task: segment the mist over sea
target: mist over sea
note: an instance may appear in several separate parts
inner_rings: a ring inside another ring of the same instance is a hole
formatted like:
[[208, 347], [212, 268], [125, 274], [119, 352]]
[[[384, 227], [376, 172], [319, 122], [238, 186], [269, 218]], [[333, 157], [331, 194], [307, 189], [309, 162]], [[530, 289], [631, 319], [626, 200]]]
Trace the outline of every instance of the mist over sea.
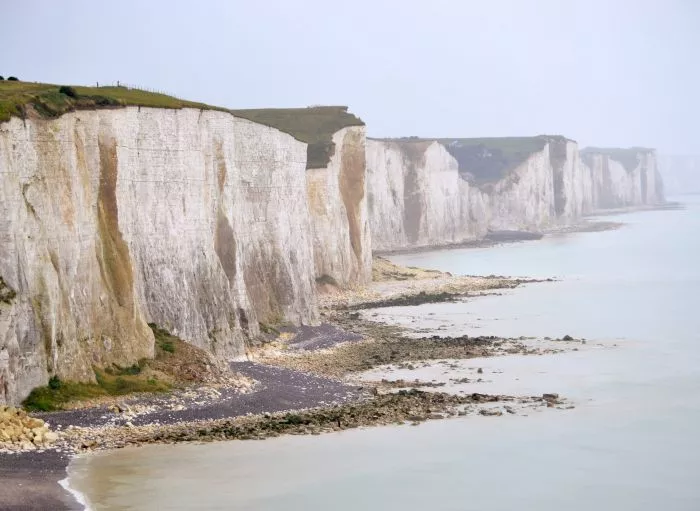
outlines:
[[482, 249], [445, 250], [391, 257], [398, 263], [466, 274], [556, 277], [559, 281], [534, 284], [465, 302], [395, 308], [381, 313], [395, 321], [410, 324], [419, 316], [423, 325], [449, 333], [480, 335], [574, 337], [587, 339], [586, 349], [557, 355], [503, 357], [479, 361], [487, 381], [479, 391], [519, 394], [558, 392], [576, 404], [573, 410], [549, 410], [527, 416], [473, 417], [429, 422], [419, 427], [386, 427], [313, 436], [209, 444], [141, 447], [76, 459], [69, 469], [71, 486], [87, 496], [93, 509], [228, 509], [278, 511], [335, 510], [575, 510], [700, 510], [700, 274], [700, 197], [684, 196], [684, 210], [646, 211], [613, 218], [626, 224], [617, 231], [549, 236], [542, 240]]

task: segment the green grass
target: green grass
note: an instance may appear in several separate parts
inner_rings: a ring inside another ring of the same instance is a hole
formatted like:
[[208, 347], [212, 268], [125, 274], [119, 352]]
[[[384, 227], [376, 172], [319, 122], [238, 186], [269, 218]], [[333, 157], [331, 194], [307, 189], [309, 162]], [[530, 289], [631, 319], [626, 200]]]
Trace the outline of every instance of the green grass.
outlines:
[[171, 386], [164, 382], [153, 379], [145, 379], [140, 375], [141, 371], [139, 365], [126, 368], [114, 367], [102, 370], [94, 369], [97, 383], [83, 383], [61, 380], [55, 376], [51, 378], [47, 386], [34, 388], [22, 404], [28, 411], [53, 411], [62, 409], [69, 402], [87, 400], [107, 396], [117, 396], [140, 392], [161, 392], [169, 390]]
[[[93, 367], [96, 383], [83, 383], [71, 381], [64, 381], [55, 376], [51, 377], [47, 386], [34, 388], [23, 404], [26, 409], [32, 411], [51, 411], [63, 409], [68, 403], [108, 396], [118, 396], [143, 392], [164, 392], [172, 389], [174, 385], [186, 384], [197, 380], [197, 374], [202, 374], [206, 372], [207, 361], [205, 356], [196, 348], [154, 324], [148, 324], [155, 336], [155, 359], [141, 359], [138, 363], [128, 367], [113, 366], [104, 368]], [[159, 374], [168, 381], [156, 379], [155, 374]]]
[[579, 153], [586, 159], [588, 159], [595, 154], [605, 155], [621, 163], [627, 172], [633, 172], [639, 164], [639, 154], [644, 153], [653, 152], [653, 149], [641, 147], [623, 148], [605, 148], [589, 147], [584, 149]]
[[232, 110], [233, 114], [261, 124], [271, 126], [290, 134], [298, 140], [308, 144], [307, 153], [307, 169], [325, 167], [328, 163], [335, 150], [332, 140], [333, 134], [341, 129], [351, 126], [364, 126], [363, 120], [348, 112], [347, 106], [317, 106], [305, 108]]
[[142, 90], [123, 87], [98, 87], [66, 86], [38, 83], [0, 81], [0, 122], [9, 121], [13, 116], [25, 118], [31, 108], [43, 118], [54, 118], [73, 110], [138, 106], [175, 109], [184, 108], [211, 109], [229, 112], [236, 116], [278, 129], [307, 144], [307, 168], [317, 168], [326, 166], [334, 152], [333, 133], [345, 127], [364, 125], [363, 121], [347, 111], [346, 106], [322, 106], [303, 108], [273, 109], [253, 109], [233, 110], [180, 99], [166, 95]]
[[59, 92], [61, 86], [52, 84], [0, 81], [0, 122], [6, 121], [14, 116], [23, 117], [27, 116], [27, 107], [32, 106], [41, 117], [53, 118], [74, 110], [104, 108], [111, 108], [129, 106], [139, 106], [176, 109], [185, 107], [224, 110], [225, 109], [199, 103], [182, 100], [167, 95], [123, 87], [94, 87], [70, 86], [75, 93], [75, 97]]
[[176, 350], [176, 344], [179, 339], [171, 334], [166, 330], [159, 327], [153, 323], [149, 323], [148, 325], [154, 333], [155, 338], [156, 348], [167, 353], [174, 354]]

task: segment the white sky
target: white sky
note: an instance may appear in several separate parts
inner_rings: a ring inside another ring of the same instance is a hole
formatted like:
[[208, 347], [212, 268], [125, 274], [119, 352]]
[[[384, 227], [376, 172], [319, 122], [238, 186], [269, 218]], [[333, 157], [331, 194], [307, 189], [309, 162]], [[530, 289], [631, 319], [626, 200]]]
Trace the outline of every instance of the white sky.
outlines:
[[694, 123], [700, 116], [700, 0], [433, 0], [409, 1], [233, 0], [229, 1], [123, 0], [116, 2], [64, 0], [0, 0], [0, 12], [5, 21], [0, 32], [0, 74], [32, 81], [80, 84], [120, 81], [158, 89], [181, 97], [234, 108], [304, 106], [314, 104], [346, 104], [366, 122], [371, 136], [449, 136], [454, 137], [563, 134], [585, 145], [614, 146], [647, 145], [668, 153], [700, 153], [700, 132]]

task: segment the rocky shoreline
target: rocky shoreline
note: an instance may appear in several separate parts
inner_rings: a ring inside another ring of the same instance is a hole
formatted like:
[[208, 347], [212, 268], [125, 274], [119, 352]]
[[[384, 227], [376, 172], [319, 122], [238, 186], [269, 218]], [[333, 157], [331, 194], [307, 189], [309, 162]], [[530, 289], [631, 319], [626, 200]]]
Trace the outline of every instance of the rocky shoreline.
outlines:
[[[322, 306], [323, 324], [315, 327], [285, 328], [251, 353], [252, 361], [231, 363], [231, 370], [239, 375], [237, 387], [228, 389], [224, 386], [195, 386], [165, 396], [143, 395], [40, 415], [59, 434], [52, 447], [12, 454], [0, 453], [0, 475], [6, 483], [0, 489], [0, 503], [14, 509], [75, 509], [75, 502], [57, 482], [65, 477], [65, 468], [75, 453], [153, 443], [194, 442], [239, 439], [261, 439], [286, 434], [316, 434], [353, 428], [392, 424], [418, 424], [424, 421], [471, 414], [492, 416], [514, 413], [532, 407], [566, 408], [571, 406], [554, 393], [540, 396], [511, 396], [474, 393], [460, 394], [441, 392], [441, 385], [428, 382], [358, 382], [348, 377], [385, 364], [405, 364], [442, 359], [542, 353], [521, 340], [492, 337], [410, 337], [405, 329], [364, 319], [357, 310], [385, 305], [413, 305], [443, 300], [456, 300], [533, 281], [500, 277], [455, 277], [441, 272], [402, 268], [384, 261], [367, 289], [332, 292], [324, 296]], [[255, 382], [242, 391], [240, 381]]]
[[[287, 434], [318, 434], [370, 426], [410, 423], [416, 425], [424, 421], [478, 413], [482, 415], [502, 415], [504, 409], [507, 413], [516, 413], [514, 406], [525, 407], [556, 407], [563, 408], [570, 406], [556, 394], [521, 397], [473, 393], [468, 395], [457, 395], [441, 392], [427, 392], [412, 388], [378, 395], [368, 396], [343, 404], [298, 410], [242, 416], [226, 419], [184, 422], [162, 425], [147, 424], [142, 426], [126, 427], [87, 428], [71, 427], [64, 436], [65, 447], [79, 453], [86, 450], [111, 449], [156, 443], [203, 442], [223, 440], [260, 440]], [[503, 405], [486, 407], [482, 405]]]

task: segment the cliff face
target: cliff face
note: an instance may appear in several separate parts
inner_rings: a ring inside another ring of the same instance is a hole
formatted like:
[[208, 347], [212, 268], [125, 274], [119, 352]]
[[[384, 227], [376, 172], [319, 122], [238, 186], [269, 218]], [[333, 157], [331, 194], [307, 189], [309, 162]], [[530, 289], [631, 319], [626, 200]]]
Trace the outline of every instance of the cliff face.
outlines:
[[244, 336], [258, 334], [258, 322], [280, 320], [312, 323], [317, 320], [311, 223], [306, 197], [306, 145], [275, 129], [216, 111], [172, 110], [131, 107], [113, 110], [81, 111], [52, 120], [12, 120], [0, 125], [0, 270], [0, 277], [15, 296], [0, 301], [0, 402], [18, 402], [35, 386], [45, 384], [52, 373], [66, 379], [92, 380], [92, 365], [129, 365], [153, 353], [153, 336], [146, 323], [155, 322], [186, 340], [227, 359], [245, 355]]
[[456, 160], [437, 142], [413, 142], [370, 140], [367, 144], [368, 205], [371, 225], [373, 249], [385, 250], [442, 243], [451, 243], [474, 235], [469, 232], [461, 232], [462, 228], [480, 227], [459, 222], [461, 213], [461, 197], [469, 191], [469, 185], [459, 179]]
[[657, 204], [664, 201], [663, 183], [657, 168], [656, 154], [653, 150], [640, 148], [624, 149], [607, 149], [589, 148], [582, 151], [582, 164], [585, 172], [591, 175], [593, 191], [592, 203], [594, 209], [602, 209]]
[[342, 287], [365, 284], [371, 280], [371, 241], [367, 201], [365, 126], [352, 126], [337, 131], [333, 136], [333, 150], [328, 163], [325, 167], [307, 169], [306, 182], [311, 220], [314, 254], [315, 274], [317, 279], [331, 278]]
[[[424, 246], [453, 244], [483, 237], [491, 230], [538, 231], [575, 222], [583, 215], [605, 208], [653, 204], [663, 201], [663, 187], [657, 170], [654, 152], [645, 150], [623, 150], [625, 158], [616, 154], [601, 154], [588, 150], [581, 156], [576, 143], [563, 137], [541, 136], [526, 138], [498, 139], [399, 139], [367, 140], [367, 154], [369, 207], [373, 246], [377, 250], [393, 250]], [[615, 158], [622, 158], [628, 168]]]
[[[575, 143], [560, 138], [548, 139], [543, 138], [532, 152], [509, 160], [496, 151], [491, 152], [486, 146], [456, 147], [457, 141], [449, 142], [414, 139], [388, 140], [368, 140], [367, 151], [371, 224], [374, 249], [389, 250], [423, 246], [451, 244], [481, 238], [490, 230], [540, 230], [568, 218], [576, 217], [584, 207], [586, 188], [579, 186], [578, 152]], [[496, 165], [488, 165], [488, 160], [500, 158]], [[505, 173], [501, 167], [511, 165]]]

